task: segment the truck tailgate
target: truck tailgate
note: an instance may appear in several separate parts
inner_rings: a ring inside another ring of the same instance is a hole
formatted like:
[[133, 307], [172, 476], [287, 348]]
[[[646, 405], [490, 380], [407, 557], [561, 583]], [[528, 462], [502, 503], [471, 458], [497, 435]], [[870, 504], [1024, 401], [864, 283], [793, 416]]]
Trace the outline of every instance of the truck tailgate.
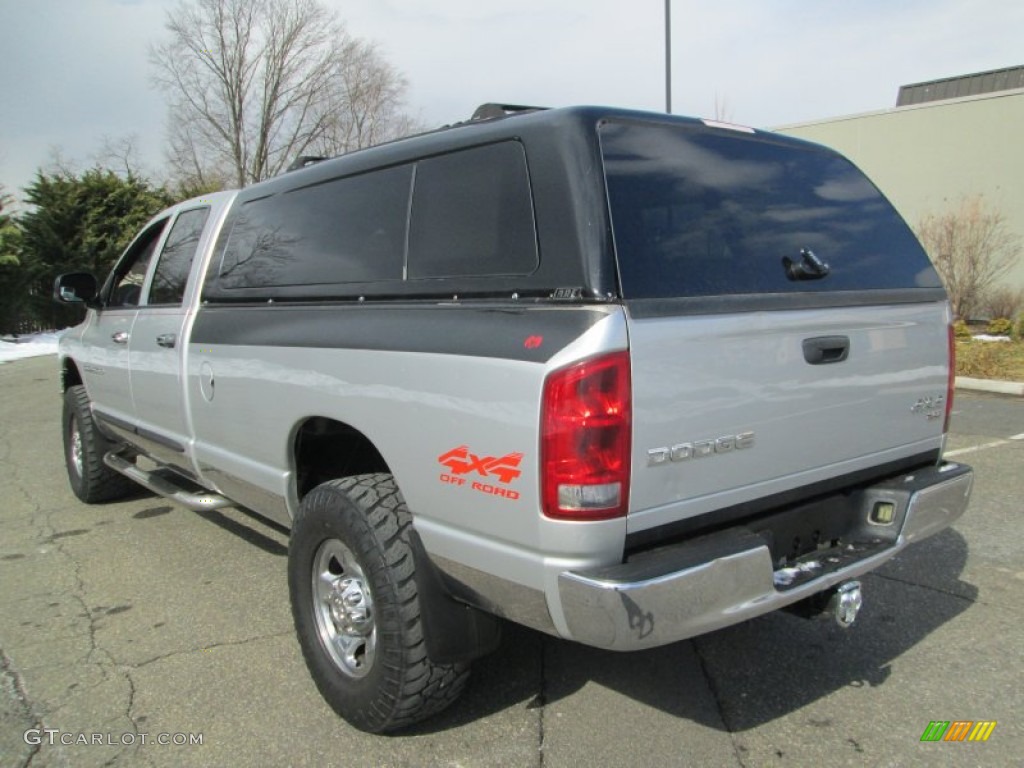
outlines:
[[641, 530], [911, 456], [940, 451], [947, 381], [945, 304], [927, 303], [704, 316], [629, 318], [629, 332], [633, 372], [633, 476], [629, 529]]

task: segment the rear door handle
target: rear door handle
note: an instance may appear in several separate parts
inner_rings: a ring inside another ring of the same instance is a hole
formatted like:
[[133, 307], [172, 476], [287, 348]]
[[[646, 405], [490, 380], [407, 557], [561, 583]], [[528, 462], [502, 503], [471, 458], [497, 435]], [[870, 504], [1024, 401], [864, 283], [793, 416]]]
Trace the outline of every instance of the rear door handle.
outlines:
[[849, 338], [845, 336], [825, 336], [807, 339], [803, 341], [803, 352], [806, 362], [813, 365], [836, 363], [844, 361], [848, 358], [850, 343]]
[[165, 334], [161, 334], [157, 336], [156, 341], [159, 346], [167, 348], [174, 348], [176, 344], [176, 334], [172, 333]]
[[126, 344], [129, 340], [130, 336], [128, 332], [124, 331], [118, 331], [111, 336], [112, 341], [117, 344]]

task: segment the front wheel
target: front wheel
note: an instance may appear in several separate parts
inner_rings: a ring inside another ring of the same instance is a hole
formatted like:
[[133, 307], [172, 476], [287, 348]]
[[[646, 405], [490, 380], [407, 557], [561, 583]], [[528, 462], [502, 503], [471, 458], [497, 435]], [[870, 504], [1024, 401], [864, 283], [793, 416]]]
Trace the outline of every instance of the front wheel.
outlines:
[[388, 732], [410, 725], [445, 709], [460, 695], [468, 678], [468, 663], [435, 664], [427, 657], [410, 541], [411, 517], [391, 474], [368, 474], [326, 482], [307, 494], [293, 523], [288, 562], [290, 596], [296, 630], [306, 663], [321, 694], [337, 713], [358, 729], [370, 732]]
[[83, 502], [95, 503], [120, 499], [138, 491], [138, 486], [130, 480], [107, 466], [103, 461], [104, 455], [114, 447], [100, 432], [94, 420], [87, 391], [82, 384], [68, 387], [64, 395], [63, 417], [62, 421], [65, 462], [70, 485], [76, 496]]

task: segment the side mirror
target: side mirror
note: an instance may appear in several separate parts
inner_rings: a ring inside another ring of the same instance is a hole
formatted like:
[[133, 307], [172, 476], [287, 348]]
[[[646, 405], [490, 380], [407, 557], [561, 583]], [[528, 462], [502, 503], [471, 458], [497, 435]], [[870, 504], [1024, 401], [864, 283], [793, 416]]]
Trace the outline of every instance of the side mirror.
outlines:
[[53, 298], [57, 303], [66, 304], [76, 304], [83, 303], [90, 306], [95, 303], [98, 293], [98, 285], [95, 277], [91, 273], [78, 272], [59, 275], [55, 280]]

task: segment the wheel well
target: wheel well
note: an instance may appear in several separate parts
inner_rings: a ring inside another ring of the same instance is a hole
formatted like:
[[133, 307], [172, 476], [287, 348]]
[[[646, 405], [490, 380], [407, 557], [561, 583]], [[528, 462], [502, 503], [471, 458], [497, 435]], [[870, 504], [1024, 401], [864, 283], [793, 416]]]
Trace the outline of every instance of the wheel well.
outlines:
[[66, 392], [70, 387], [83, 384], [81, 375], [74, 361], [69, 359], [64, 361], [61, 373], [61, 391]]
[[312, 417], [302, 423], [296, 434], [293, 446], [293, 452], [297, 483], [297, 493], [300, 500], [310, 491], [321, 483], [354, 475], [390, 471], [382, 456], [372, 442], [359, 431], [344, 423], [324, 417]]

